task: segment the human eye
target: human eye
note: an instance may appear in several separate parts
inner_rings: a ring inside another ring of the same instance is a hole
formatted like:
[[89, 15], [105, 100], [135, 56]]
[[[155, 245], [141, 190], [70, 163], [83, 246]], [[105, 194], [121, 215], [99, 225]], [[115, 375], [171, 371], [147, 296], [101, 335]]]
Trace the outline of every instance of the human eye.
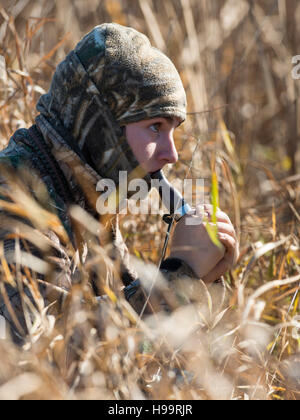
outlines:
[[157, 122], [152, 124], [151, 124], [149, 128], [151, 128], [149, 129], [155, 133], [159, 133], [161, 127], [161, 123]]

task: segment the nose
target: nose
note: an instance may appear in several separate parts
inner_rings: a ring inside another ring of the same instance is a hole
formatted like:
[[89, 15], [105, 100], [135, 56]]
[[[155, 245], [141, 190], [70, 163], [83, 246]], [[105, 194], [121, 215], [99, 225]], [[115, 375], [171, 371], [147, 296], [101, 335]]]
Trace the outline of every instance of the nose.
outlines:
[[160, 146], [158, 154], [158, 160], [165, 165], [166, 164], [173, 164], [177, 162], [178, 160], [178, 154], [175, 145], [174, 141], [173, 132], [169, 132], [169, 133], [164, 134], [161, 139]]

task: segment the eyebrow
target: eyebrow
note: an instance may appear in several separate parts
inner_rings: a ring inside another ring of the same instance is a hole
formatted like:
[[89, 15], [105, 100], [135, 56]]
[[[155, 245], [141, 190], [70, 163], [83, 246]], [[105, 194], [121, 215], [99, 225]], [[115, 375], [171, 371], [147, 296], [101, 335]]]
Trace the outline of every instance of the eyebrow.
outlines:
[[171, 124], [175, 123], [176, 125], [175, 129], [176, 128], [178, 127], [182, 124], [181, 123], [177, 118], [171, 117], [161, 117], [164, 118], [170, 122]]
[[156, 117], [150, 118], [154, 120], [157, 119], [163, 119], [167, 120], [170, 125], [175, 125], [175, 129], [179, 127], [183, 122], [184, 121], [178, 121], [180, 120], [175, 117], [163, 116], [158, 116]]

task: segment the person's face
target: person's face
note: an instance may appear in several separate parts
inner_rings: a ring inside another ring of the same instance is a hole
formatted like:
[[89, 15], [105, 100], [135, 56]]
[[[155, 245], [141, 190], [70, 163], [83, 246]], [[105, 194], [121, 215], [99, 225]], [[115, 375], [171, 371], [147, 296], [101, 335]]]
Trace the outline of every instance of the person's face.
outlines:
[[172, 118], [158, 117], [151, 119], [142, 121], [126, 125], [126, 136], [128, 143], [141, 167], [147, 172], [151, 173], [161, 169], [167, 164], [177, 163], [178, 156], [173, 137], [174, 131], [180, 122], [177, 118]]

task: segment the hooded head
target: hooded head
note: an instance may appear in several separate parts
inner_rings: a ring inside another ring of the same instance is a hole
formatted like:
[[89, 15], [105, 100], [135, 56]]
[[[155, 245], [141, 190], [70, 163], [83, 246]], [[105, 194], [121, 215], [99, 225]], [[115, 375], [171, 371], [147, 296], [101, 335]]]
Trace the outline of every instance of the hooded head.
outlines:
[[126, 124], [156, 117], [175, 117], [184, 122], [186, 114], [186, 95], [179, 75], [173, 63], [161, 52], [152, 46], [146, 36], [133, 29], [116, 24], [104, 24], [96, 27], [81, 40], [75, 48], [57, 68], [53, 77], [49, 92], [41, 97], [37, 105], [40, 115], [37, 119], [37, 123], [45, 136], [52, 140], [56, 136], [63, 140], [84, 162], [89, 164], [102, 178], [110, 178], [118, 182], [119, 171], [131, 171], [139, 166], [125, 138], [123, 128]]

